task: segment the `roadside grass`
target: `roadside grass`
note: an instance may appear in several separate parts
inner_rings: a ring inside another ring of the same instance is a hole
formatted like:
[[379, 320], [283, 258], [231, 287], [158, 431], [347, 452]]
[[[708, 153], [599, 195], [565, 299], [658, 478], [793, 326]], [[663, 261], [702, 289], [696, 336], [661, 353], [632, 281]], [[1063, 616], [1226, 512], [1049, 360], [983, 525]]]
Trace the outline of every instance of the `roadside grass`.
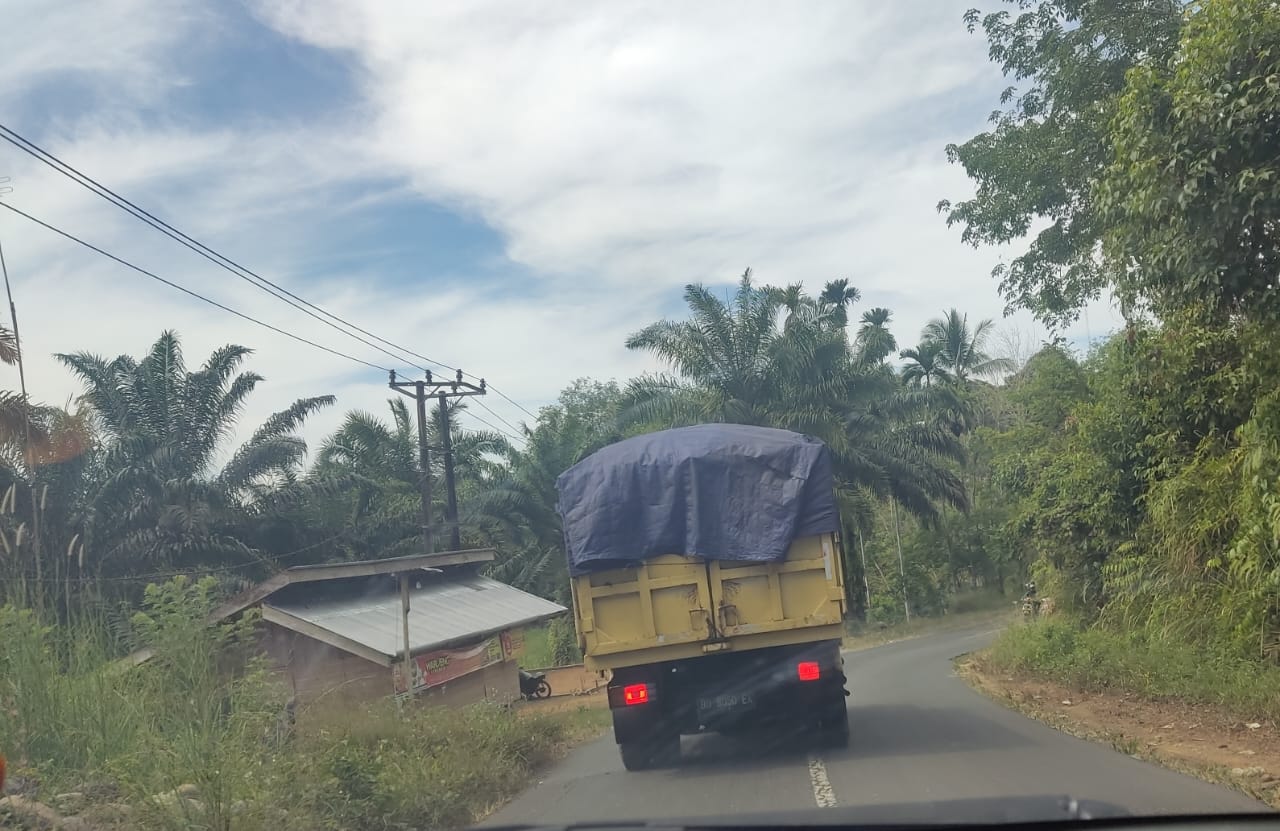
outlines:
[[993, 668], [1009, 673], [1022, 673], [1090, 691], [1121, 690], [1154, 699], [1178, 699], [1217, 705], [1229, 711], [1280, 724], [1280, 669], [1221, 650], [1206, 649], [1137, 632], [1123, 633], [1099, 627], [1085, 627], [1070, 618], [1062, 617], [1008, 628], [984, 656]]
[[[284, 830], [322, 828], [454, 828], [469, 825], [525, 787], [536, 770], [564, 753], [566, 748], [602, 732], [608, 713], [583, 707], [539, 713], [489, 703], [458, 710], [421, 706], [397, 707], [393, 701], [320, 713], [291, 726], [286, 716], [287, 692], [254, 654], [252, 619], [231, 625], [205, 626], [205, 616], [217, 598], [214, 583], [178, 580], [148, 590], [146, 607], [125, 623], [88, 620], [57, 628], [42, 625], [31, 612], [0, 605], [0, 750], [7, 758], [10, 789], [97, 828], [231, 828]], [[115, 660], [133, 645], [152, 648], [153, 659], [135, 668]], [[0, 802], [0, 827], [24, 826], [12, 803]]]
[[524, 630], [524, 650], [518, 661], [521, 668], [530, 669], [549, 667], [555, 665], [547, 627], [543, 626], [530, 627]]
[[986, 625], [997, 627], [1006, 625], [1016, 619], [1015, 598], [1009, 595], [1004, 596], [984, 592], [958, 596], [953, 602], [950, 613], [941, 616], [915, 617], [909, 622], [899, 621], [883, 625], [851, 621], [846, 627], [844, 648], [850, 650], [864, 649], [902, 640], [938, 633], [961, 630]]
[[[1274, 779], [1242, 775], [1244, 769], [1212, 760], [1194, 752], [1188, 755], [1168, 751], [1162, 745], [1126, 732], [1132, 728], [1099, 723], [1074, 711], [1067, 713], [1053, 706], [1056, 696], [1029, 696], [1018, 686], [1017, 679], [1002, 675], [989, 661], [989, 652], [959, 657], [956, 661], [957, 673], [978, 690], [1012, 709], [1080, 739], [1106, 745], [1120, 753], [1233, 789], [1280, 809], [1280, 791], [1276, 788]], [[1189, 744], [1203, 749], [1204, 737]], [[1064, 685], [1057, 688], [1062, 691], [1070, 689]], [[1228, 744], [1219, 744], [1218, 748], [1226, 748]], [[1166, 720], [1162, 715], [1155, 723]], [[1130, 697], [1123, 693], [1123, 701]]]
[[401, 714], [391, 702], [364, 710], [358, 715], [315, 726], [297, 736], [288, 760], [274, 768], [275, 791], [286, 798], [291, 814], [285, 822], [276, 821], [277, 828], [350, 827], [382, 829], [417, 828], [456, 828], [471, 825], [523, 789], [537, 769], [556, 759], [563, 747], [599, 732], [597, 716], [580, 712], [520, 715], [497, 705], [478, 705], [458, 710], [427, 709]]

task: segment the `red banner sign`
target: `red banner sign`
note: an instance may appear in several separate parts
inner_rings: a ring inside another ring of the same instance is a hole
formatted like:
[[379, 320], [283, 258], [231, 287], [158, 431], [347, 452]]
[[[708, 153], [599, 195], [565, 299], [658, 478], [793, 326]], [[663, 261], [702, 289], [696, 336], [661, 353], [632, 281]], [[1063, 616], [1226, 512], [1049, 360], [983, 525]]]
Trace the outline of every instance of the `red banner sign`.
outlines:
[[[459, 649], [442, 649], [415, 656], [411, 659], [412, 689], [418, 691], [440, 685], [507, 659], [509, 655], [502, 636], [496, 635], [477, 645]], [[392, 670], [395, 693], [404, 693], [403, 663], [397, 661]]]

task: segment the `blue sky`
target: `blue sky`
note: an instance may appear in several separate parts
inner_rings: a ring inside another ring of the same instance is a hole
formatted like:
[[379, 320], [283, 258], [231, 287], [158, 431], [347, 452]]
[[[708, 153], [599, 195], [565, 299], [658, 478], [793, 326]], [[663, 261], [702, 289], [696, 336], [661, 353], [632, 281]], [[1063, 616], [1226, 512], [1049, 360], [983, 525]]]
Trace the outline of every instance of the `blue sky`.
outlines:
[[[61, 4], [8, 0], [5, 17], [27, 35], [8, 54], [0, 120], [212, 247], [386, 338], [488, 378], [531, 411], [576, 377], [623, 378], [656, 365], [622, 347], [627, 334], [655, 318], [680, 314], [685, 282], [730, 286], [748, 265], [762, 282], [821, 284], [843, 276], [862, 289], [863, 307], [888, 306], [900, 341], [908, 344], [926, 321], [953, 304], [978, 319], [1003, 312], [988, 271], [1010, 251], [970, 250], [933, 210], [939, 198], [964, 198], [969, 184], [943, 157], [943, 147], [981, 130], [1004, 82], [988, 63], [982, 39], [966, 34], [960, 16], [970, 1], [917, 3], [554, 3], [410, 2], [114, 0]], [[311, 426], [312, 439], [333, 427], [347, 408], [384, 409], [385, 378], [211, 310], [5, 215], [0, 229], [33, 364], [32, 393], [60, 404], [78, 391], [75, 382], [48, 356], [57, 350], [139, 354], [165, 327], [179, 330], [193, 362], [228, 340], [255, 347], [252, 366], [266, 376], [246, 424], [302, 395], [336, 392], [340, 405]], [[391, 360], [270, 299], [84, 193], [6, 145], [0, 148], [0, 175], [13, 178], [10, 203], [227, 304], [379, 365]], [[1030, 343], [1044, 337], [1022, 314], [1001, 325]], [[1117, 324], [1104, 302], [1090, 311], [1094, 338]], [[487, 403], [510, 423], [526, 416], [495, 396]]]

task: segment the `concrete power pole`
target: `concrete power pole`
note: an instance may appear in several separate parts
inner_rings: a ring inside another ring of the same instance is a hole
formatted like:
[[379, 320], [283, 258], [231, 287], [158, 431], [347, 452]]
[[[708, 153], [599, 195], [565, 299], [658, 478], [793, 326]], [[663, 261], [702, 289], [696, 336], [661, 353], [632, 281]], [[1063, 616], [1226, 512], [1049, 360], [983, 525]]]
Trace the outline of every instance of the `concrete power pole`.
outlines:
[[399, 381], [394, 370], [390, 374], [390, 388], [416, 400], [421, 475], [420, 488], [422, 502], [423, 530], [426, 553], [435, 553], [435, 542], [431, 516], [432, 480], [427, 432], [427, 416], [426, 409], [428, 397], [436, 397], [439, 403], [439, 416], [446, 488], [446, 513], [445, 522], [449, 530], [451, 550], [458, 550], [461, 546], [453, 451], [448, 399], [487, 394], [486, 383], [482, 378], [477, 386], [463, 380], [463, 371], [457, 370], [454, 380], [436, 380], [428, 370], [424, 381]]

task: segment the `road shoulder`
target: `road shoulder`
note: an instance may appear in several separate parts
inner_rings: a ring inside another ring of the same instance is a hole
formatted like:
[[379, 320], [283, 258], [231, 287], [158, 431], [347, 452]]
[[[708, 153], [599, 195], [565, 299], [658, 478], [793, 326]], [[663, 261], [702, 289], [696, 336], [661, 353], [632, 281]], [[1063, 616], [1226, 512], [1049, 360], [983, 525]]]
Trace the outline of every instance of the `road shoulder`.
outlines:
[[1083, 691], [1037, 677], [1016, 676], [994, 669], [981, 651], [956, 658], [956, 673], [974, 688], [1000, 704], [1077, 737], [1111, 746], [1119, 752], [1232, 788], [1280, 809], [1280, 733], [1274, 725], [1245, 720], [1211, 705], [1174, 700], [1154, 700], [1121, 691]]

